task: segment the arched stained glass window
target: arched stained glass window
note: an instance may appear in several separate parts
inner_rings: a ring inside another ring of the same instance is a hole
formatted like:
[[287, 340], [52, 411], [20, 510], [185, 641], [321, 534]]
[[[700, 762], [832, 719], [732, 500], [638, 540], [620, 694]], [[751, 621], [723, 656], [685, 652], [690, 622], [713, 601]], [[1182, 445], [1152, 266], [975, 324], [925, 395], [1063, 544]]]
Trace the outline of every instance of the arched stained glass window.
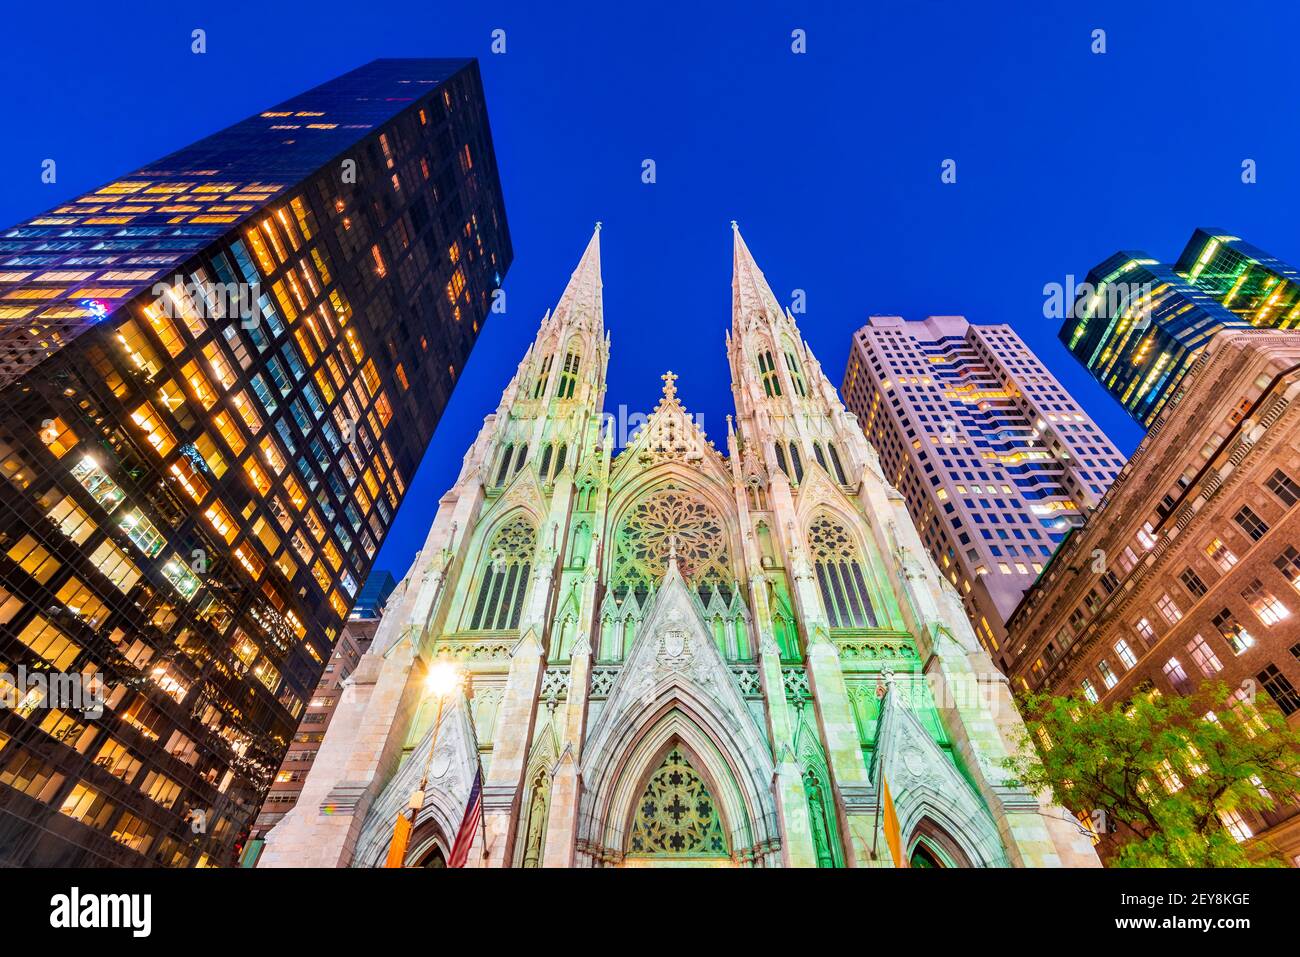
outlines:
[[841, 460], [837, 450], [833, 443], [828, 442], [827, 445], [837, 480], [842, 485], [848, 484]]
[[544, 484], [555, 480], [563, 470], [567, 452], [567, 443], [562, 443], [555, 447], [552, 443], [547, 443], [543, 448], [539, 468], [539, 479]]
[[878, 627], [877, 619], [871, 602], [863, 568], [856, 546], [843, 526], [826, 515], [821, 515], [813, 522], [809, 530], [809, 545], [819, 587], [830, 627], [850, 629]]
[[503, 484], [509, 472], [510, 465], [512, 460], [513, 444], [507, 444], [502, 452], [501, 457], [500, 464], [494, 484], [499, 486]]
[[936, 854], [922, 841], [918, 841], [912, 852], [909, 863], [911, 868], [944, 868], [945, 865], [940, 857]]
[[571, 399], [574, 395], [581, 358], [579, 354], [574, 352], [569, 352], [566, 356], [557, 393], [557, 399]]
[[540, 372], [537, 379], [534, 392], [534, 399], [540, 398], [546, 387], [549, 377], [553, 356], [548, 354], [543, 360]]
[[535, 530], [526, 519], [520, 517], [512, 520], [498, 531], [489, 550], [470, 624], [470, 631], [514, 630], [518, 628], [524, 599], [527, 590], [535, 544]]
[[778, 375], [771, 351], [763, 351], [758, 358], [758, 366], [766, 397], [780, 397], [782, 393]]
[[795, 357], [792, 352], [788, 351], [785, 354], [786, 363], [796, 393], [801, 396], [806, 395], [806, 391], [799, 365]]
[[789, 476], [789, 472], [787, 464], [786, 454], [783, 446], [779, 442], [775, 446], [775, 452], [778, 466], [782, 472]]
[[794, 472], [794, 480], [796, 484], [802, 483], [803, 477], [803, 466], [801, 457], [797, 443], [792, 441], [789, 445], [791, 460]]
[[829, 470], [821, 444], [818, 442], [813, 442], [813, 449], [816, 461], [821, 468], [829, 474]]
[[621, 602], [631, 590], [642, 601], [651, 587], [657, 586], [666, 571], [670, 551], [675, 549], [679, 569], [686, 580], [697, 589], [706, 604], [715, 588], [723, 601], [730, 602], [732, 582], [724, 527], [720, 518], [708, 504], [673, 486], [667, 486], [635, 504], [620, 525], [616, 537], [614, 563], [611, 577], [615, 599]]
[[716, 805], [704, 782], [692, 767], [679, 747], [674, 747], [669, 752], [661, 766], [652, 774], [639, 802], [628, 839], [627, 857], [661, 857], [726, 858], [730, 856]]

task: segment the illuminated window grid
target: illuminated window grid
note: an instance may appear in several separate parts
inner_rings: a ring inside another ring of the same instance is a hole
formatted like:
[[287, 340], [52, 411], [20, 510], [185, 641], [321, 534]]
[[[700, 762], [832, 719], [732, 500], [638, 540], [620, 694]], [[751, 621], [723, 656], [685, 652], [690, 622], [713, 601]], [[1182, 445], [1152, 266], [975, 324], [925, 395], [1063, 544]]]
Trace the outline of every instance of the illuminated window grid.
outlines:
[[[239, 469], [252, 452], [251, 448], [245, 450], [242, 457], [231, 454], [230, 449], [221, 445], [222, 441], [208, 425], [209, 417], [204, 415], [199, 403], [190, 393], [196, 389], [177, 371], [190, 362], [195, 362], [199, 384], [203, 385], [203, 378], [210, 380], [207, 384], [210, 394], [203, 403], [214, 411], [224, 411], [235, 424], [235, 431], [240, 434], [245, 445], [250, 446], [247, 435], [243, 420], [236, 416], [231, 407], [231, 398], [215, 380], [212, 372], [202, 365], [203, 358], [189, 345], [192, 339], [202, 344], [208, 340], [197, 338], [193, 327], [188, 327], [178, 320], [172, 320], [175, 327], [171, 340], [165, 339], [166, 323], [153, 323], [154, 329], [148, 329], [136, 318], [140, 338], [148, 345], [144, 351], [152, 350], [158, 361], [159, 373], [146, 382], [131, 381], [142, 377], [128, 377], [125, 383], [120, 381], [112, 389], [113, 397], [105, 396], [105, 400], [112, 405], [119, 401], [127, 412], [133, 407], [139, 407], [146, 401], [150, 402], [162, 416], [164, 422], [180, 442], [194, 441], [204, 457], [221, 457], [218, 472], [226, 472], [230, 469]], [[350, 368], [344, 355], [335, 355], [331, 345], [330, 350], [309, 360], [312, 375], [319, 369], [318, 363], [328, 363], [333, 359], [337, 368], [326, 365], [326, 369], [334, 381], [337, 398], [330, 400], [329, 413], [337, 418], [343, 408], [347, 408], [350, 416], [366, 422], [360, 432], [373, 435], [373, 440], [365, 449], [366, 454], [358, 456], [362, 448], [359, 444], [349, 448], [350, 458], [356, 465], [358, 476], [354, 481], [365, 486], [369, 495], [376, 497], [367, 475], [373, 470], [377, 481], [385, 483], [384, 488], [400, 487], [401, 477], [396, 475], [391, 453], [383, 437], [383, 425], [375, 409], [392, 398], [386, 394], [371, 399], [372, 392], [366, 391], [366, 379], [358, 380], [360, 361]], [[247, 349], [257, 364], [253, 369], [246, 369], [249, 374], [259, 371], [266, 372], [265, 355], [259, 348], [262, 357], [253, 353], [253, 348], [246, 339], [242, 345], [238, 343], [222, 343], [218, 337], [216, 349], [219, 355], [225, 349], [225, 361], [229, 362], [232, 354], [237, 361], [242, 354], [241, 349]], [[205, 428], [197, 437], [189, 426], [183, 426], [177, 430], [169, 414], [174, 410], [181, 415], [182, 411], [173, 403], [177, 401], [172, 388], [178, 389], [182, 401], [190, 403], [187, 412], [195, 414]], [[214, 495], [211, 488], [195, 484], [194, 479], [198, 477], [192, 473], [190, 482], [193, 491], [178, 489], [182, 496], [210, 503]], [[276, 396], [276, 401], [280, 402], [283, 416], [283, 403], [296, 396], [301, 396], [296, 377], [287, 390]], [[86, 278], [69, 276], [66, 281], [95, 281], [102, 282], [111, 281], [130, 282], [133, 276], [114, 276], [110, 281], [101, 275]], [[333, 277], [328, 277], [328, 267], [321, 269], [323, 260], [317, 260], [313, 255], [311, 262], [317, 269], [316, 277], [327, 288]], [[324, 293], [325, 287], [319, 290], [311, 288], [310, 275], [299, 274], [299, 281], [304, 284], [301, 293], [304, 297], [313, 297], [319, 292]], [[146, 826], [141, 821], [133, 824], [123, 824], [114, 830], [125, 835], [143, 833]], [[249, 666], [252, 673], [260, 676], [275, 673], [261, 667], [261, 663], [255, 655]], [[247, 401], [257, 406], [242, 374], [234, 390], [244, 390], [247, 395]], [[128, 435], [135, 436], [136, 426], [128, 421], [119, 421], [119, 426]], [[113, 365], [118, 367], [119, 372], [132, 370], [121, 368], [121, 361], [110, 341]], [[259, 513], [255, 510], [251, 514], [243, 513], [238, 518], [245, 522], [257, 522]], [[259, 538], [271, 555], [275, 553], [274, 539], [263, 538]], [[276, 346], [284, 341], [277, 333], [272, 339], [273, 344], [269, 355], [277, 355]], [[183, 461], [177, 450], [172, 450], [168, 457], [180, 467]], [[319, 486], [311, 491], [312, 498], [323, 491], [329, 496], [328, 486]], [[165, 390], [172, 399], [165, 403], [160, 395], [154, 395], [154, 385], [160, 393]], [[409, 454], [406, 443], [399, 438], [398, 443], [402, 456]], [[330, 603], [338, 612], [340, 599], [336, 595], [330, 595]], [[150, 453], [148, 447], [144, 445], [143, 450], [145, 459], [157, 459], [158, 455]], [[234, 551], [239, 551], [244, 539], [236, 538]], [[375, 553], [375, 547], [372, 541], [367, 547], [371, 558]], [[342, 323], [346, 325], [349, 315], [341, 312]], [[287, 541], [287, 536], [277, 531], [281, 542]], [[268, 434], [270, 429], [263, 429], [258, 439]], [[356, 553], [360, 555], [362, 546], [358, 540]], [[331, 333], [322, 327], [322, 334], [328, 337]], [[355, 410], [348, 404], [349, 398], [356, 404]], [[227, 496], [223, 493], [217, 496], [224, 502]], [[287, 314], [281, 312], [280, 317], [287, 321]], [[116, 210], [122, 215], [131, 215], [126, 211]], [[381, 469], [387, 472], [388, 478], [381, 475]], [[258, 392], [260, 397], [265, 398], [266, 392]], [[268, 426], [272, 424], [268, 417], [265, 421]], [[226, 503], [232, 514], [235, 509]], [[364, 527], [362, 525], [362, 536], [366, 538]], [[295, 472], [291, 464], [288, 472]], [[384, 467], [385, 457], [389, 468]], [[322, 599], [319, 603], [323, 606], [326, 602]], [[292, 612], [286, 614], [292, 620]], [[305, 629], [298, 628], [300, 635]], [[153, 836], [145, 839], [152, 842]], [[185, 470], [177, 468], [183, 475]], [[307, 569], [300, 569], [305, 575]], [[256, 553], [249, 552], [250, 558]], [[408, 368], [412, 364], [408, 358]], [[296, 433], [293, 441], [298, 441]], [[372, 520], [376, 517], [372, 511]], [[152, 415], [147, 419], [152, 422]], [[336, 380], [341, 376], [342, 382]], [[343, 391], [350, 388], [351, 392]], [[271, 514], [269, 509], [265, 514]], [[313, 434], [309, 429], [308, 435]]]
[[[225, 410], [220, 410], [221, 421], [225, 425], [218, 430], [224, 433], [232, 450], [237, 445], [240, 451], [252, 444], [252, 437], [247, 433], [260, 432], [261, 428], [254, 429], [248, 416], [232, 416]], [[349, 360], [361, 355], [361, 347], [353, 335], [340, 343], [334, 351], [325, 355], [319, 368], [329, 367], [335, 377], [343, 376], [335, 357], [350, 369], [355, 368]], [[203, 353], [210, 369], [235, 368], [234, 360], [226, 353], [226, 346], [220, 344], [220, 336], [209, 340], [196, 343], [193, 351]], [[235, 546], [241, 560], [241, 564], [258, 580], [268, 564], [274, 564], [283, 571], [284, 567], [277, 554], [255, 557], [247, 543]], [[148, 326], [168, 353], [178, 356], [178, 351], [174, 345], [174, 327], [167, 323], [153, 321]], [[199, 385], [193, 390], [202, 405], [210, 387], [201, 371], [188, 378], [192, 387]], [[256, 477], [260, 470], [260, 466], [255, 466], [250, 473], [250, 482], [259, 495], [264, 495], [270, 490], [270, 486], [259, 483]], [[287, 459], [274, 439], [268, 436], [263, 442], [270, 442], [283, 470]], [[232, 521], [227, 515], [218, 531], [228, 540], [232, 540], [228, 531], [222, 533], [221, 529], [230, 530]], [[337, 596], [327, 590], [327, 596], [336, 613], [342, 604]], [[361, 496], [357, 503], [363, 505], [362, 516], [369, 512], [369, 503]], [[358, 385], [355, 390], [357, 397], [365, 401], [363, 391]], [[338, 549], [331, 537], [325, 544], [329, 549]], [[238, 392], [244, 402], [250, 402], [247, 392]], [[225, 510], [218, 504], [210, 507], [211, 511]], [[177, 470], [181, 467], [178, 463], [172, 463]], [[270, 223], [269, 229], [274, 230], [274, 223]], [[354, 378], [354, 382], [359, 381], [359, 376]], [[154, 416], [146, 420], [151, 422]]]

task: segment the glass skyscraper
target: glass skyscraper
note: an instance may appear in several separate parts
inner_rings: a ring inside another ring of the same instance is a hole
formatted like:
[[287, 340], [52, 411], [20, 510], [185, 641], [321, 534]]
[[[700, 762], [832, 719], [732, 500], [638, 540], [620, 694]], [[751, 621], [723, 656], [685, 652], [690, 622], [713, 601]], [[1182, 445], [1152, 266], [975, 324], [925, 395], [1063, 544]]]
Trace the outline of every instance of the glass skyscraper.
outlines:
[[1014, 659], [1014, 649], [1007, 648], [1005, 621], [1072, 527], [1082, 524], [1084, 514], [1099, 503], [1125, 462], [1120, 452], [1008, 324], [975, 325], [960, 316], [934, 316], [918, 322], [895, 316], [874, 316], [854, 334], [841, 393], [877, 452], [887, 478], [902, 494], [923, 542], [960, 595], [976, 632], [995, 662], [1005, 670]]
[[351, 619], [367, 618], [378, 618], [382, 613], [385, 603], [397, 584], [391, 573], [385, 570], [375, 570], [365, 582], [352, 608]]
[[1292, 328], [1300, 323], [1300, 275], [1296, 269], [1235, 236], [1216, 229], [1198, 229], [1175, 264], [1164, 264], [1142, 252], [1118, 252], [1090, 271], [1062, 328], [1059, 338], [1140, 425], [1149, 427], [1175, 393], [1183, 377], [1210, 338], [1224, 328]]
[[376, 60], [0, 234], [0, 695], [0, 865], [198, 865], [231, 863], [338, 638], [512, 258], [479, 70], [473, 60]]

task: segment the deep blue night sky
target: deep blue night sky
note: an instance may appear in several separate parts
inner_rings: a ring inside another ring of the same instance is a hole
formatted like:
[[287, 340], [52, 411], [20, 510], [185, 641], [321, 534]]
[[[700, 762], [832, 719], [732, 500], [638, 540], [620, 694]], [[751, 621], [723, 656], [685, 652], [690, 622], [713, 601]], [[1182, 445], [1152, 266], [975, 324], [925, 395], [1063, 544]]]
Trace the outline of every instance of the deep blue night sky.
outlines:
[[[606, 320], [613, 337], [608, 407], [648, 412], [669, 366], [680, 374], [679, 393], [721, 446], [731, 402], [723, 340], [730, 312], [730, 220], [736, 218], [780, 300], [807, 290], [803, 332], [836, 384], [842, 376], [851, 332], [871, 314], [954, 314], [1012, 324], [1127, 454], [1140, 432], [1056, 342], [1059, 321], [1043, 319], [1043, 285], [1078, 276], [1119, 248], [1140, 249], [1172, 262], [1197, 225], [1220, 226], [1291, 262], [1300, 262], [1296, 42], [1300, 8], [1285, 2], [749, 3], [360, 3], [355, 0], [273, 3], [120, 2], [8, 4], [0, 44], [1, 226], [26, 218], [353, 67], [379, 56], [479, 56], [517, 259], [506, 280], [509, 312], [489, 321], [379, 559], [399, 577], [420, 545], [439, 498], [550, 304], [557, 299], [597, 219], [602, 220]], [[209, 34], [206, 55], [190, 53], [190, 32], [200, 26]], [[507, 30], [507, 54], [490, 54], [492, 29]], [[58, 160], [58, 183], [39, 182], [44, 158]], [[1106, 29], [1108, 53], [1090, 53], [1092, 29]], [[940, 183], [940, 163], [957, 160], [957, 184]], [[1258, 161], [1258, 183], [1241, 184], [1244, 158]], [[794, 28], [807, 30], [807, 54], [790, 52]], [[640, 182], [645, 158], [656, 160], [658, 183]]]

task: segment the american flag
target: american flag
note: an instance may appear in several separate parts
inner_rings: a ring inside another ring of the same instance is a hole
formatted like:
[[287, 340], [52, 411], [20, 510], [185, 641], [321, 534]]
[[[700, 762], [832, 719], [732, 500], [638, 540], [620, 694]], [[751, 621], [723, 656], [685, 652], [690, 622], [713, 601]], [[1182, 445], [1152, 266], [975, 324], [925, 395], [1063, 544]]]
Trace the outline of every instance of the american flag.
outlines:
[[476, 774], [466, 810], [455, 839], [452, 855], [447, 866], [453, 868], [464, 867], [467, 861], [475, 832], [479, 825], [482, 811], [482, 773], [480, 769]]

